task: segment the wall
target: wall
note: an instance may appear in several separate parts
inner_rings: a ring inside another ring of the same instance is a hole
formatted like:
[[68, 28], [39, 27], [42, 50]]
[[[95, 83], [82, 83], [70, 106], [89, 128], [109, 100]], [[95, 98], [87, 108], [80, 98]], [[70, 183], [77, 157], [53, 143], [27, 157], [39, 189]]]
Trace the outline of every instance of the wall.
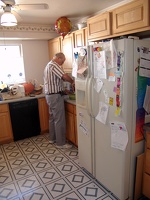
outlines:
[[24, 61], [25, 69], [26, 81], [28, 81], [31, 79], [35, 79], [41, 84], [43, 84], [43, 72], [46, 65], [49, 61], [48, 45], [48, 41], [28, 41], [24, 40], [26, 41], [22, 41], [23, 49]]

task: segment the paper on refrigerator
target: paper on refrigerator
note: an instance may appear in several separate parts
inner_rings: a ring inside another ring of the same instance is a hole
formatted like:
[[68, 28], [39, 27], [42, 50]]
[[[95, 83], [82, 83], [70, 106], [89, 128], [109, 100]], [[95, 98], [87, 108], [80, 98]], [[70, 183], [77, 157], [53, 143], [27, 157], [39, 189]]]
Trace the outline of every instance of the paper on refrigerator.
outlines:
[[97, 78], [103, 79], [107, 79], [107, 69], [106, 56], [107, 52], [105, 51], [94, 51], [94, 77]]
[[143, 106], [147, 114], [150, 114], [150, 86], [147, 85], [146, 92], [144, 100], [144, 105]]
[[141, 47], [140, 52], [140, 64], [139, 75], [141, 76], [150, 78], [150, 49], [145, 47]]
[[122, 150], [123, 151], [125, 151], [128, 141], [128, 134], [125, 124], [122, 122], [112, 122], [110, 123], [111, 129], [111, 147]]
[[94, 88], [97, 92], [98, 94], [101, 90], [103, 85], [103, 82], [98, 78], [97, 78], [95, 83]]
[[106, 104], [102, 102], [99, 102], [99, 112], [97, 116], [96, 115], [96, 119], [104, 124], [106, 124], [107, 117], [108, 113], [109, 106]]

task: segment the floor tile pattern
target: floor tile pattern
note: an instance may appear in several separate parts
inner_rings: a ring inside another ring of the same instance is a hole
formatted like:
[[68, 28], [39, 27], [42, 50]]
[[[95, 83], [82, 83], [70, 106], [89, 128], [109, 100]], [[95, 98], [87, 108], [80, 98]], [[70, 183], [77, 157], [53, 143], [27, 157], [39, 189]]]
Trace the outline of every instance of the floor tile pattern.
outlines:
[[99, 183], [87, 172], [79, 165], [78, 154], [78, 150], [74, 145], [71, 150], [57, 149], [54, 144], [49, 144], [49, 135], [45, 134], [34, 137], [29, 138], [12, 143], [3, 145], [0, 145], [0, 200], [67, 200], [115, 200], [116, 198], [105, 188]]

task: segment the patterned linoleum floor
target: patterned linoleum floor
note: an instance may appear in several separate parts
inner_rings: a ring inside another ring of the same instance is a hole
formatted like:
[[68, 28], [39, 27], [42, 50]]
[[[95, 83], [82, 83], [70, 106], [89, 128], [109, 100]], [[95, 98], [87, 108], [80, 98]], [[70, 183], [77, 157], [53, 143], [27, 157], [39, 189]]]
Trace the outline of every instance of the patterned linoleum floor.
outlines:
[[51, 199], [60, 200], [110, 200], [115, 199], [110, 192], [103, 187], [88, 173], [84, 169], [80, 167], [78, 160], [78, 151], [76, 146], [69, 150], [65, 150], [57, 149], [54, 144], [50, 144], [48, 140], [48, 134], [40, 136], [34, 137], [8, 144], [0, 145], [0, 200], [4, 200], [8, 199], [13, 200], [53, 200]]

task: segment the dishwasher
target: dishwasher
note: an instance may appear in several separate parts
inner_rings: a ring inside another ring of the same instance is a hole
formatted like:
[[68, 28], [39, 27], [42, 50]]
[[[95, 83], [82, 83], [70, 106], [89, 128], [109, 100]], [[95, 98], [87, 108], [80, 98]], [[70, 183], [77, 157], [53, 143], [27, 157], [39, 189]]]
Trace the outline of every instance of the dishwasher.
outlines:
[[29, 100], [24, 100], [22, 101], [9, 103], [9, 107], [13, 131], [14, 141], [20, 140], [34, 136], [39, 135], [41, 131], [40, 126], [39, 114], [38, 107], [38, 100], [36, 99], [33, 99]]

